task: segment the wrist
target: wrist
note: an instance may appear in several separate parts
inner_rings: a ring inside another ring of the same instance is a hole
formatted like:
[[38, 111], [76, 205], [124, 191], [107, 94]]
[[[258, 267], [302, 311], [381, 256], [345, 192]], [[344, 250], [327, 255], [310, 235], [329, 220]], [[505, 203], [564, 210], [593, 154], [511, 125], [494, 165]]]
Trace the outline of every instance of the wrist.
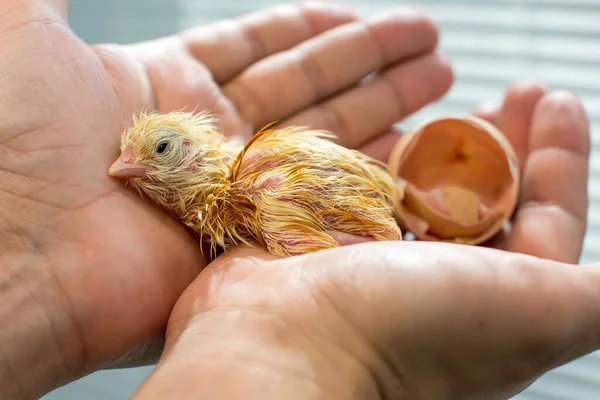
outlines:
[[172, 322], [169, 327], [165, 351], [162, 358], [149, 378], [139, 389], [133, 399], [156, 399], [170, 397], [181, 399], [200, 398], [291, 399], [317, 399], [328, 398], [347, 399], [376, 398], [376, 389], [367, 369], [356, 353], [347, 351], [329, 336], [318, 334], [306, 325], [298, 324], [296, 319], [292, 325], [280, 314], [265, 310], [230, 309], [208, 312], [178, 326]]
[[[83, 352], [76, 325], [71, 315], [67, 312], [56, 281], [50, 269], [45, 267], [41, 256], [33, 251], [23, 253], [4, 251], [0, 261], [0, 321], [2, 321], [2, 339], [0, 345], [0, 397], [15, 399], [31, 399], [40, 397], [49, 391], [79, 375]], [[8, 239], [5, 234], [2, 239]]]

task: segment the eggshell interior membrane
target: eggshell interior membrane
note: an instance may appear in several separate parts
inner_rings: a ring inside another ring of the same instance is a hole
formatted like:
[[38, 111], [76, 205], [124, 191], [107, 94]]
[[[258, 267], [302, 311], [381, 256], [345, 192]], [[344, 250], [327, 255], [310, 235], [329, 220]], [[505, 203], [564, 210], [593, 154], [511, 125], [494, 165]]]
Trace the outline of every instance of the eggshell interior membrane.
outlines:
[[445, 117], [436, 119], [403, 136], [396, 146], [390, 159], [390, 172], [398, 177], [398, 185], [402, 200], [398, 207], [399, 223], [419, 239], [450, 241], [477, 245], [497, 234], [515, 209], [518, 195], [519, 179], [518, 163], [514, 150], [499, 130], [485, 121], [475, 117]]

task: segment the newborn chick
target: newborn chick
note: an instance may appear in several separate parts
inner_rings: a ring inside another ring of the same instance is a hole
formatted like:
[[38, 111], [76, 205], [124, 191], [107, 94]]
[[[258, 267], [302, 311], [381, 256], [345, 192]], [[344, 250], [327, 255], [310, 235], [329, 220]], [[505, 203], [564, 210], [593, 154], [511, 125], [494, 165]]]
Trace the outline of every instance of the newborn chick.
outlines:
[[394, 216], [394, 206], [397, 202], [395, 182], [383, 165], [357, 151], [347, 149], [332, 142], [330, 133], [298, 127], [278, 129], [262, 128], [244, 147], [229, 141], [217, 131], [214, 119], [207, 113], [172, 112], [167, 114], [150, 113], [134, 118], [134, 125], [123, 135], [120, 156], [110, 168], [109, 174], [123, 179], [143, 196], [167, 209], [208, 243], [213, 251], [255, 240], [273, 254], [286, 257], [368, 240], [401, 240], [401, 232]]

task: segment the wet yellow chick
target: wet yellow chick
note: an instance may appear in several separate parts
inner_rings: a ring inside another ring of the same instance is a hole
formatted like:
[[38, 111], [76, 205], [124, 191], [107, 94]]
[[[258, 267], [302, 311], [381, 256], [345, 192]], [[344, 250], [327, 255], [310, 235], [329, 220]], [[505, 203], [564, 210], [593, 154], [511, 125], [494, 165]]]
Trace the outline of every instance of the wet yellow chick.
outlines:
[[276, 129], [263, 128], [245, 146], [237, 145], [220, 134], [211, 115], [173, 112], [168, 114], [148, 113], [134, 118], [133, 126], [123, 135], [120, 156], [110, 168], [109, 174], [123, 179], [143, 196], [167, 209], [195, 232], [213, 251], [256, 240], [270, 252], [283, 257], [302, 254], [366, 240], [401, 240], [401, 232], [395, 218], [394, 207], [397, 202], [395, 185], [385, 166], [357, 151], [347, 149], [332, 142], [330, 133], [299, 127]]

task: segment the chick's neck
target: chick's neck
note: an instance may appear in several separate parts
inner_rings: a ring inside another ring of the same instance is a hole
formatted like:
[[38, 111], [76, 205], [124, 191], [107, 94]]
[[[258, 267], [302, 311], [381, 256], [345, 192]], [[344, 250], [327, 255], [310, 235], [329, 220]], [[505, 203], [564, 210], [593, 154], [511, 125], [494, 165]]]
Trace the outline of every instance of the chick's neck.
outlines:
[[194, 158], [194, 162], [180, 174], [180, 178], [175, 180], [174, 190], [171, 194], [173, 198], [168, 201], [172, 205], [171, 209], [185, 224], [198, 231], [204, 216], [210, 209], [225, 199], [227, 191], [231, 185], [230, 176], [230, 167], [234, 159], [233, 155], [227, 149], [219, 148], [211, 149], [209, 154], [205, 153], [199, 154]]

